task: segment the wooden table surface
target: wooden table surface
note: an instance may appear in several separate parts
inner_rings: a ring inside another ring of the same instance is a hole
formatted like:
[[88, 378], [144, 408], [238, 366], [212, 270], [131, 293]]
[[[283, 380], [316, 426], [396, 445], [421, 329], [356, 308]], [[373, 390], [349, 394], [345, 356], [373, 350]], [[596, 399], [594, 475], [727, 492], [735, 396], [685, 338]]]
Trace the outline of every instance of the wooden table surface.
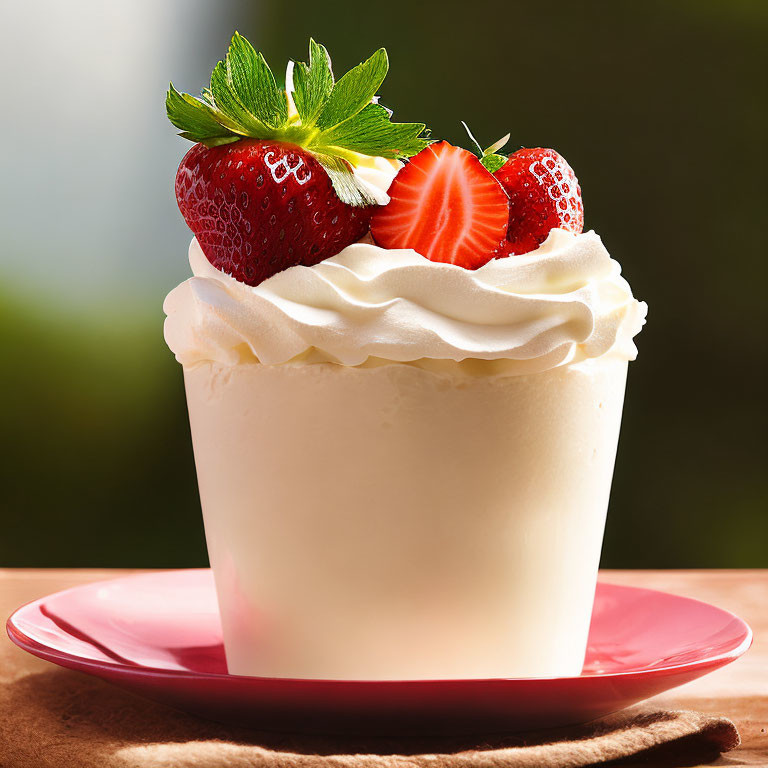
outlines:
[[[742, 659], [711, 674], [655, 698], [654, 703], [663, 708], [688, 709], [725, 715], [736, 723], [743, 740], [742, 747], [722, 757], [714, 765], [741, 765], [768, 766], [768, 570], [701, 570], [697, 571], [605, 571], [600, 575], [603, 581], [659, 589], [703, 600], [734, 612], [750, 624], [755, 636], [753, 646]], [[76, 570], [0, 569], [0, 616], [5, 617], [22, 604], [66, 587], [121, 575], [130, 572], [121, 570]], [[13, 645], [3, 633], [0, 643], [0, 678], [7, 683], [51, 667], [48, 663], [30, 656]], [[0, 745], [0, 767], [3, 763], [2, 745]]]

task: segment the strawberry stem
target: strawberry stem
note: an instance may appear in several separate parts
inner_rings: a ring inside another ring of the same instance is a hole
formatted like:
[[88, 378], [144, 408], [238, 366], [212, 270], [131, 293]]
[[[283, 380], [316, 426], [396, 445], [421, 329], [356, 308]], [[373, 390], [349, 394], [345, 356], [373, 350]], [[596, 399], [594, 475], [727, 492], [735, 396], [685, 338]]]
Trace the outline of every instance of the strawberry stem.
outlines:
[[469, 127], [464, 120], [460, 121], [472, 143], [476, 147], [477, 151], [476, 153], [479, 158], [483, 158], [484, 152], [481, 146], [472, 133]]

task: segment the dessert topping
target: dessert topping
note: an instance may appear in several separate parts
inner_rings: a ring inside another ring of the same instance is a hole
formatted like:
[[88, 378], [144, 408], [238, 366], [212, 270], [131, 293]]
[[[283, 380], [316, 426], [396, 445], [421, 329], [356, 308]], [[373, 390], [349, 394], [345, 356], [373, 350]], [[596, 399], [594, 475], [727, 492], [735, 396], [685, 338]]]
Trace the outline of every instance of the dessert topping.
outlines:
[[197, 143], [181, 162], [176, 179], [176, 194], [181, 212], [212, 265], [251, 286], [292, 265], [314, 265], [357, 240], [367, 231], [371, 208], [378, 201], [369, 186], [356, 176], [353, 168], [367, 157], [406, 158], [419, 152], [428, 144], [422, 123], [392, 123], [389, 111], [373, 100], [388, 71], [388, 58], [383, 48], [335, 82], [328, 53], [323, 46], [311, 40], [309, 63], [297, 62], [292, 71], [293, 92], [280, 88], [263, 56], [242, 36], [235, 32], [226, 59], [215, 66], [209, 86], [197, 97], [180, 93], [171, 85], [166, 100], [167, 115], [184, 137]]
[[[311, 39], [309, 61], [289, 65], [286, 89], [279, 87], [266, 61], [245, 38], [235, 32], [225, 60], [217, 64], [200, 98], [178, 92], [171, 84], [166, 101], [167, 115], [184, 137], [197, 143], [180, 162], [175, 189], [180, 210], [212, 266], [251, 286], [293, 265], [315, 265], [360, 239], [370, 229], [376, 244], [388, 249], [411, 249], [430, 260], [476, 269], [494, 258], [533, 252], [557, 227], [577, 234], [583, 231], [583, 207], [578, 179], [564, 158], [551, 148], [520, 149], [507, 157], [500, 153], [510, 134], [483, 150], [465, 125], [479, 156], [445, 142], [430, 143], [422, 123], [392, 123], [390, 111], [378, 104], [376, 94], [388, 70], [388, 58], [383, 48], [336, 81], [326, 49]], [[380, 162], [410, 159], [394, 180], [386, 196], [354, 169]]]
[[412, 249], [432, 261], [449, 263], [472, 269], [478, 268], [493, 258], [500, 242], [505, 238], [509, 215], [508, 198], [500, 184], [472, 153], [443, 141], [428, 145], [398, 173], [388, 191], [390, 203], [376, 209], [371, 220], [371, 232], [376, 244], [389, 249]]

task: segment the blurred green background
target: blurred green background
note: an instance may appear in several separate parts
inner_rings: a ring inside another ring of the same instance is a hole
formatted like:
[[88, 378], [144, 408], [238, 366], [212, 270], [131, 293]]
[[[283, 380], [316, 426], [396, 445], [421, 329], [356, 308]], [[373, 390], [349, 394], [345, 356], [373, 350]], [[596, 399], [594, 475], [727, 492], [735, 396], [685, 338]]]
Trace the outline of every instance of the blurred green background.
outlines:
[[0, 342], [3, 349], [0, 566], [194, 566], [207, 562], [180, 369], [163, 343], [161, 302], [170, 288], [187, 277], [186, 250], [190, 236], [175, 206], [172, 177], [187, 145], [165, 121], [163, 100], [168, 81], [197, 93], [236, 27], [263, 51], [277, 72], [288, 58], [304, 58], [310, 34], [328, 46], [339, 72], [385, 45], [392, 65], [381, 99], [403, 120], [427, 121], [436, 136], [465, 143], [458, 120], [465, 119], [484, 144], [511, 130], [513, 146], [553, 146], [565, 155], [582, 181], [587, 227], [596, 229], [651, 312], [631, 372], [602, 565], [614, 567], [768, 566], [768, 507], [766, 470], [766, 211], [768, 203], [766, 60], [768, 2], [705, 0], [654, 2], [363, 2], [145, 0], [42, 2], [6, 3], [0, 28], [0, 57], [7, 75], [4, 98], [13, 107], [0, 125]]

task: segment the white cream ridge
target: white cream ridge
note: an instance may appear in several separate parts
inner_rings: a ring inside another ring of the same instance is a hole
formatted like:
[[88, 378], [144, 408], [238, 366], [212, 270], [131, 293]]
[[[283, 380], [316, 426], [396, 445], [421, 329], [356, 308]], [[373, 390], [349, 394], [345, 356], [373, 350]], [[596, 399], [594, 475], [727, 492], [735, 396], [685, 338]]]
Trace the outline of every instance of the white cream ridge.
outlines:
[[169, 293], [165, 303], [165, 339], [181, 364], [189, 366], [208, 361], [231, 365], [246, 361], [280, 365], [298, 358], [311, 362], [331, 362], [351, 366], [374, 362], [485, 361], [505, 361], [504, 373], [530, 373], [610, 353], [631, 361], [637, 354], [633, 339], [644, 324], [647, 306], [635, 300], [626, 280], [594, 231], [576, 235], [556, 228], [535, 252], [493, 260], [476, 270], [429, 261], [412, 250], [385, 250], [367, 241], [348, 246], [338, 254], [312, 267], [294, 266], [252, 288], [213, 268], [194, 239], [189, 253], [193, 276]]

